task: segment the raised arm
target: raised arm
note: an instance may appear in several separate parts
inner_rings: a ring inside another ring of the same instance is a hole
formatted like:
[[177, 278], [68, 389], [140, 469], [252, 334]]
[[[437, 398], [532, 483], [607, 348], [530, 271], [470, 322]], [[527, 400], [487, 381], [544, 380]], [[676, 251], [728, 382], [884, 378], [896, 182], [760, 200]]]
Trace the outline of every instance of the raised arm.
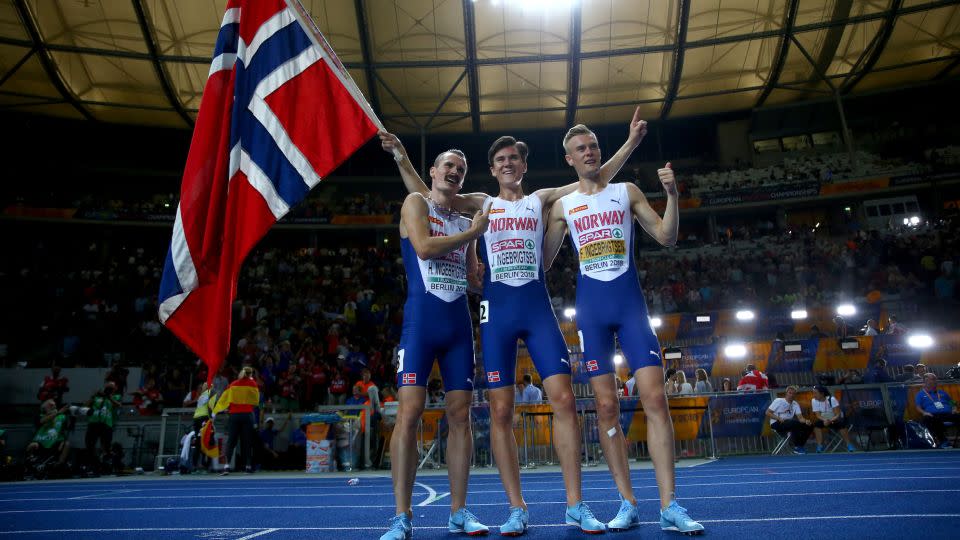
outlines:
[[543, 248], [543, 263], [545, 271], [551, 268], [561, 245], [567, 230], [567, 225], [563, 215], [563, 205], [558, 199], [550, 208], [547, 220], [547, 224]]
[[[380, 138], [382, 148], [393, 155], [396, 162], [405, 187], [409, 193], [421, 193], [425, 198], [429, 196], [430, 189], [421, 178], [414, 167], [404, 147], [396, 135], [381, 130], [378, 134]], [[484, 193], [457, 194], [455, 201], [454, 208], [460, 212], [473, 213], [480, 209], [488, 195]], [[394, 153], [394, 149], [399, 153], [399, 158]]]
[[648, 202], [642, 191], [635, 184], [627, 183], [626, 185], [633, 214], [643, 229], [662, 246], [672, 246], [676, 244], [678, 233], [679, 218], [678, 211], [678, 195], [673, 172], [669, 162], [664, 168], [658, 169], [658, 176], [667, 193], [667, 201], [665, 215], [661, 218]]
[[484, 233], [489, 221], [489, 209], [478, 211], [469, 229], [460, 233], [448, 236], [431, 236], [428, 218], [429, 213], [427, 203], [424, 197], [418, 193], [414, 193], [407, 196], [401, 209], [401, 236], [405, 235], [409, 238], [418, 257], [423, 260], [427, 260], [445, 255], [455, 250], [466, 243], [475, 239]]

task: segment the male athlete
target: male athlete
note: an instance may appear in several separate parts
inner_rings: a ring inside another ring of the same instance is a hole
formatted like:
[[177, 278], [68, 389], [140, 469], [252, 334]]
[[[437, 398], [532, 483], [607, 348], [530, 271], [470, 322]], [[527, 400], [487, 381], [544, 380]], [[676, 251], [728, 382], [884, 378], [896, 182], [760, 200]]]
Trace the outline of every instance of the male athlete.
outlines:
[[450, 532], [464, 532], [472, 536], [489, 532], [465, 506], [467, 483], [473, 448], [470, 408], [473, 387], [474, 355], [472, 325], [466, 297], [469, 279], [473, 286], [479, 286], [475, 241], [488, 227], [488, 213], [477, 211], [472, 223], [452, 209], [454, 198], [462, 186], [467, 168], [466, 159], [460, 150], [449, 150], [439, 154], [430, 170], [432, 188], [426, 196], [420, 193], [409, 194], [402, 205], [400, 226], [401, 248], [408, 283], [397, 371], [399, 407], [390, 447], [397, 514], [381, 540], [405, 540], [412, 536], [412, 494], [417, 465], [416, 433], [425, 405], [427, 380], [435, 358], [439, 363], [445, 389], [446, 418], [449, 428], [446, 451], [451, 502], [451, 515], [447, 524]]
[[567, 163], [575, 169], [579, 178], [578, 189], [557, 201], [551, 210], [544, 248], [546, 268], [550, 268], [568, 229], [579, 258], [576, 309], [585, 369], [594, 391], [603, 452], [622, 499], [619, 513], [607, 526], [613, 530], [629, 529], [639, 524], [639, 514], [630, 479], [624, 435], [620, 425], [620, 411], [614, 372], [614, 333], [618, 337], [624, 354], [634, 375], [647, 422], [647, 438], [661, 499], [660, 525], [662, 529], [692, 534], [700, 534], [704, 527], [691, 519], [675, 500], [674, 445], [673, 427], [663, 387], [663, 373], [659, 344], [649, 322], [645, 301], [640, 288], [633, 258], [633, 219], [637, 219], [643, 229], [663, 246], [676, 244], [678, 229], [678, 194], [670, 164], [657, 172], [667, 194], [666, 211], [662, 219], [650, 206], [640, 189], [632, 183], [611, 184], [600, 168], [601, 155], [596, 137], [586, 126], [578, 125], [570, 129], [563, 140]]
[[[488, 152], [490, 171], [499, 183], [499, 195], [494, 199], [481, 192], [456, 197], [459, 209], [474, 211], [490, 200], [490, 225], [483, 237], [483, 299], [481, 303], [480, 324], [484, 366], [490, 391], [492, 449], [510, 506], [509, 518], [500, 528], [501, 535], [518, 536], [526, 531], [529, 518], [527, 506], [521, 492], [517, 446], [513, 431], [514, 385], [518, 339], [523, 339], [540, 374], [554, 413], [554, 444], [561, 464], [567, 495], [566, 523], [578, 525], [584, 532], [601, 533], [606, 528], [581, 500], [580, 437], [571, 383], [569, 355], [546, 291], [542, 263], [545, 210], [562, 196], [576, 189], [577, 182], [558, 188], [542, 189], [526, 196], [521, 185], [527, 169], [528, 146], [507, 135], [496, 140]], [[622, 148], [600, 171], [609, 181], [646, 134], [646, 122], [640, 120], [638, 110], [631, 123], [630, 136]], [[401, 171], [406, 187], [412, 192], [426, 193], [426, 186], [421, 182], [398, 139], [390, 133], [380, 133], [382, 145], [387, 152], [399, 150]]]

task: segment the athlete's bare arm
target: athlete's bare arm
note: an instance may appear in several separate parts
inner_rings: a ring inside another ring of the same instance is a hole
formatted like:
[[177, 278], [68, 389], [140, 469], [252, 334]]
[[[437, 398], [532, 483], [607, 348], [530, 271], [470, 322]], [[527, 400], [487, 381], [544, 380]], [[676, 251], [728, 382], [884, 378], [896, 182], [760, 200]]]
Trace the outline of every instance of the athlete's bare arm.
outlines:
[[[378, 132], [382, 148], [387, 152], [392, 154], [395, 149], [399, 151], [401, 157], [397, 162], [404, 184], [409, 193], [419, 193], [428, 198], [430, 190], [420, 177], [408, 156], [405, 149], [396, 135], [385, 131]], [[457, 211], [472, 214], [480, 210], [484, 201], [489, 195], [479, 192], [473, 193], [456, 195], [454, 207]]]
[[567, 229], [567, 225], [563, 213], [563, 206], [559, 199], [551, 207], [548, 217], [543, 249], [544, 267], [545, 271], [550, 269], [563, 242]]
[[483, 263], [479, 261], [477, 254], [477, 241], [473, 239], [467, 249], [467, 269], [468, 291], [477, 294], [482, 294], [483, 286], [483, 279], [484, 267]]
[[674, 246], [677, 240], [679, 219], [678, 212], [678, 193], [673, 172], [670, 163], [667, 163], [664, 168], [658, 169], [658, 175], [667, 195], [666, 209], [662, 219], [650, 205], [640, 188], [630, 182], [626, 184], [633, 216], [647, 233], [659, 243], [664, 246]]
[[404, 238], [409, 238], [420, 260], [426, 260], [445, 255], [455, 250], [464, 244], [474, 240], [485, 232], [489, 222], [488, 212], [478, 211], [469, 229], [460, 233], [448, 236], [431, 236], [428, 219], [429, 211], [426, 199], [419, 193], [412, 193], [407, 196], [401, 209], [400, 235]]
[[[606, 162], [600, 168], [601, 185], [605, 185], [616, 176], [631, 154], [639, 145], [647, 133], [647, 121], [640, 119], [640, 110], [638, 106], [630, 123], [628, 138], [618, 151]], [[548, 209], [552, 207], [555, 201], [577, 189], [579, 182], [574, 182], [564, 186], [552, 188], [544, 188], [533, 193], [541, 199], [543, 208]]]

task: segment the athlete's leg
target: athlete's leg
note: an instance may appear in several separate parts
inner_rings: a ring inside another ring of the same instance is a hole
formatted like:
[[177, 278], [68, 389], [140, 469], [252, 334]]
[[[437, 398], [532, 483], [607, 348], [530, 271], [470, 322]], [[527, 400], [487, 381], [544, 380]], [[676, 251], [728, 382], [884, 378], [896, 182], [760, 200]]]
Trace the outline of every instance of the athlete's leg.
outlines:
[[393, 482], [396, 506], [396, 514], [405, 513], [412, 516], [411, 500], [418, 459], [416, 434], [424, 409], [426, 397], [426, 388], [422, 386], [405, 386], [398, 389], [398, 396], [399, 406], [395, 425], [390, 445], [391, 457], [391, 471]]
[[565, 485], [567, 503], [568, 507], [576, 506], [582, 499], [580, 454], [581, 450], [581, 440], [570, 376], [565, 374], [555, 374], [544, 380], [543, 384], [553, 411], [554, 446], [557, 452]]
[[595, 395], [599, 436], [602, 449], [610, 471], [620, 494], [627, 501], [635, 505], [636, 501], [630, 480], [625, 438], [620, 423], [620, 409], [614, 373], [607, 373], [590, 378], [590, 383]]
[[497, 465], [501, 481], [509, 501], [510, 507], [521, 507], [526, 509], [526, 504], [523, 498], [521, 489], [518, 456], [518, 448], [513, 428], [515, 395], [513, 385], [491, 389], [488, 393], [490, 408], [491, 422], [490, 427], [492, 452]]
[[473, 450], [473, 443], [472, 430], [470, 419], [470, 408], [472, 397], [472, 392], [467, 390], [452, 390], [445, 393], [446, 416], [448, 427], [446, 458], [448, 470], [448, 477], [451, 493], [451, 513], [455, 513], [465, 506], [467, 485]]
[[662, 508], [669, 506], [674, 497], [675, 491], [674, 448], [674, 432], [663, 384], [663, 368], [658, 366], [647, 366], [636, 370], [634, 375], [637, 382], [647, 424], [647, 444], [654, 467]]

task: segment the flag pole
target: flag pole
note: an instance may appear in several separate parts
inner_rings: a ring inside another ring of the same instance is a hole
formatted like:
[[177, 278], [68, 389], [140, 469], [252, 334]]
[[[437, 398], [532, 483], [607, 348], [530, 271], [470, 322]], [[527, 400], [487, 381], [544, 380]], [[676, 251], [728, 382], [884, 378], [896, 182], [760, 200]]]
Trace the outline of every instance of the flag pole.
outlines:
[[[299, 0], [285, 0], [298, 22], [316, 47], [322, 51], [324, 59], [346, 88], [353, 96], [371, 121], [382, 131], [386, 131], [383, 124], [374, 111], [346, 68], [340, 60], [307, 11]], [[398, 149], [393, 148], [393, 155], [398, 162], [402, 157]], [[376, 81], [369, 81], [372, 86]]]

